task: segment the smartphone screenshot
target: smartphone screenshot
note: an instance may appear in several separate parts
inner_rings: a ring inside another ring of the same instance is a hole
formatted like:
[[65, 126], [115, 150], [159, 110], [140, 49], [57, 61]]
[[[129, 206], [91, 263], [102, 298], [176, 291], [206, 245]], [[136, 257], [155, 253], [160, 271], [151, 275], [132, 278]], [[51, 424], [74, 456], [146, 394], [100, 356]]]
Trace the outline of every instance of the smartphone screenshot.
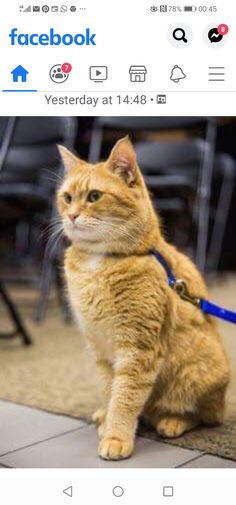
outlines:
[[236, 7], [232, 1], [144, 0], [134, 1], [84, 0], [44, 0], [24, 2], [12, 0], [1, 6], [0, 142], [0, 504], [49, 505], [102, 503], [106, 505], [197, 505], [207, 503], [233, 505], [235, 501], [236, 453], [236, 108], [235, 22]]

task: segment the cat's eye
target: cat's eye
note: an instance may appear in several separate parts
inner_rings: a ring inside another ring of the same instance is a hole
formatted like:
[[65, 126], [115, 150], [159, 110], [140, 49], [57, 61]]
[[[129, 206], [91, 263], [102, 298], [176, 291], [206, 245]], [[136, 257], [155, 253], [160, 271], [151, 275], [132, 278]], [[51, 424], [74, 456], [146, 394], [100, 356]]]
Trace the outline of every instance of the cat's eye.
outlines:
[[102, 196], [102, 192], [101, 192], [97, 190], [93, 190], [89, 192], [87, 197], [87, 201], [91, 203], [93, 203], [99, 200]]
[[64, 199], [67, 204], [70, 204], [72, 200], [72, 197], [69, 193], [65, 193], [64, 195]]

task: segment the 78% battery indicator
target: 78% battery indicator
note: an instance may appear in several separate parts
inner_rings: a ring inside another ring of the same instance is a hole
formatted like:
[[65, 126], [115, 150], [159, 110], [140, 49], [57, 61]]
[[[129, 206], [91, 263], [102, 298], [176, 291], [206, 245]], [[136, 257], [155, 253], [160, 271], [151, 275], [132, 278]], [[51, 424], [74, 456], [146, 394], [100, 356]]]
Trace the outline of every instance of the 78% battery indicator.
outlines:
[[197, 8], [196, 6], [184, 6], [184, 12], [194, 12], [198, 9]]

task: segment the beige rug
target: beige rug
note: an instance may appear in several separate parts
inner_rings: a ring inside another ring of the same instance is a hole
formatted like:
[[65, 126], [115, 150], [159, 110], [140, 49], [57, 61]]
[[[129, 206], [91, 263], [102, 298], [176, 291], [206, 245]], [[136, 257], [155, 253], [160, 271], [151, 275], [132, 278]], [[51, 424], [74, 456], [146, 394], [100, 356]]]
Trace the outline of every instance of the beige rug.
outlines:
[[[25, 349], [18, 340], [6, 342], [0, 340], [0, 398], [10, 401], [46, 410], [50, 412], [82, 418], [89, 420], [93, 412], [99, 405], [99, 381], [93, 359], [83, 339], [74, 326], [63, 324], [58, 308], [54, 300], [50, 301], [50, 309], [43, 325], [39, 327], [32, 323], [32, 317], [35, 295], [31, 290], [24, 291], [14, 289], [14, 296], [25, 317], [34, 340], [34, 346]], [[227, 323], [220, 323], [221, 331], [225, 346], [230, 357], [232, 370], [232, 380], [228, 395], [228, 410], [226, 422], [223, 426], [216, 428], [200, 428], [170, 443], [185, 447], [197, 449], [209, 453], [236, 460], [236, 337], [235, 326]], [[211, 288], [211, 298], [231, 308], [235, 308], [236, 292], [236, 277], [230, 277], [223, 282], [219, 281]], [[0, 313], [1, 331], [9, 329], [7, 318], [0, 300]], [[143, 436], [157, 439], [156, 433], [146, 427], [140, 429]]]

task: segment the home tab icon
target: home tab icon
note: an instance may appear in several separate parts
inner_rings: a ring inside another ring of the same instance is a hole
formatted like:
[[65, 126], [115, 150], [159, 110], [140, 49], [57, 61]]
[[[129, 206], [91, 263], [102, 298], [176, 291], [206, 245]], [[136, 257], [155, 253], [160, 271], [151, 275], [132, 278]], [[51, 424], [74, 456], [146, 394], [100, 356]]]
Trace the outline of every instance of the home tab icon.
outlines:
[[11, 72], [11, 73], [13, 77], [13, 82], [20, 82], [24, 83], [27, 82], [27, 74], [29, 73], [23, 66], [19, 65]]
[[145, 82], [146, 78], [147, 70], [145, 66], [138, 66], [134, 65], [130, 67], [129, 71], [130, 77], [130, 81], [133, 82]]

